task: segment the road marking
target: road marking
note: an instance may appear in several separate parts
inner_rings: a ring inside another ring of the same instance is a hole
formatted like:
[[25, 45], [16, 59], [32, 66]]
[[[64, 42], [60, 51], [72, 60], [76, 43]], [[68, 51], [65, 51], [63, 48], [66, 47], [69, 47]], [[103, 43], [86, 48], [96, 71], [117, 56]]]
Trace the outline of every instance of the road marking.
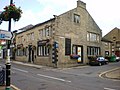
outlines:
[[13, 85], [10, 86], [16, 90], [22, 90]]
[[117, 89], [105, 88], [103, 89], [106, 90], [115, 90]]
[[65, 82], [71, 82], [71, 81], [59, 78], [48, 76], [40, 74], [37, 74], [37, 75], [48, 78], [57, 80]]
[[22, 72], [28, 73], [28, 71], [16, 68], [12, 68], [14, 69]]
[[120, 67], [112, 69], [111, 69], [101, 73], [100, 75], [99, 73], [99, 77], [103, 78], [102, 75], [115, 70], [119, 69]]

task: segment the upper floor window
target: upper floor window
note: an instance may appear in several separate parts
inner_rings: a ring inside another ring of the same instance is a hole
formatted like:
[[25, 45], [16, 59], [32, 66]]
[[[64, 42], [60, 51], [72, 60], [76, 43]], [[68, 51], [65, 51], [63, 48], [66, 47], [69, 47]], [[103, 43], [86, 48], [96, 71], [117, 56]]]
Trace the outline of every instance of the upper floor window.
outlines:
[[27, 34], [27, 41], [35, 40], [34, 39], [34, 32]]
[[31, 36], [31, 40], [34, 40], [34, 33], [32, 31]]
[[106, 46], [110, 45], [106, 42], [105, 45]]
[[46, 27], [44, 29], [40, 29], [39, 32], [39, 38], [52, 36], [52, 30], [50, 26]]
[[80, 23], [80, 15], [74, 14], [74, 22], [76, 23]]
[[48, 26], [47, 28], [46, 26], [45, 31], [45, 36], [49, 36], [49, 31], [50, 31]]
[[21, 36], [19, 37], [18, 38], [18, 43], [20, 44], [24, 42], [24, 38], [25, 37]]
[[88, 32], [87, 33], [87, 41], [97, 42], [101, 41], [98, 39], [100, 38], [99, 34]]

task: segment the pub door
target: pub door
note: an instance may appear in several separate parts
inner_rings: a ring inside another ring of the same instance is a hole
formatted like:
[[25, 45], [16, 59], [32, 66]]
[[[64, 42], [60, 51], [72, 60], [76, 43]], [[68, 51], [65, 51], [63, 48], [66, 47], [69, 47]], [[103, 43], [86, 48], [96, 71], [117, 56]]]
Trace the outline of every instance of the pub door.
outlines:
[[34, 50], [32, 49], [32, 45], [29, 45], [28, 48], [28, 62], [33, 62], [34, 64]]

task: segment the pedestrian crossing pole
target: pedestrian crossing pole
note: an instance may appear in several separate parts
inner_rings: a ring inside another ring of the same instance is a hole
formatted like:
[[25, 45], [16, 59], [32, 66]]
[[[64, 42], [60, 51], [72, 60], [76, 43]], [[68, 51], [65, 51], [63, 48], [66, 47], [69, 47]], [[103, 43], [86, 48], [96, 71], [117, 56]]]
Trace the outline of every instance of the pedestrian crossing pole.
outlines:
[[[11, 69], [10, 56], [10, 48], [11, 40], [8, 40], [7, 43], [7, 54], [6, 67], [6, 86], [5, 90], [11, 90], [10, 84], [11, 82], [11, 75], [10, 77], [11, 74], [10, 69]], [[9, 18], [8, 31], [11, 32], [11, 18]], [[13, 0], [10, 0], [10, 4], [13, 4]]]

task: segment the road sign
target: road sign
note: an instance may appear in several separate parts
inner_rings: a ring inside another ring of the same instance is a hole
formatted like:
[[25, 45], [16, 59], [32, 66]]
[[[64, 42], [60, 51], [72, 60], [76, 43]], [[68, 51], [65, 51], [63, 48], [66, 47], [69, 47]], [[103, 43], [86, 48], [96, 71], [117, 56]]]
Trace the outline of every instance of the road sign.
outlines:
[[0, 30], [0, 39], [8, 40], [12, 40], [11, 39], [13, 36], [11, 32], [3, 30]]

